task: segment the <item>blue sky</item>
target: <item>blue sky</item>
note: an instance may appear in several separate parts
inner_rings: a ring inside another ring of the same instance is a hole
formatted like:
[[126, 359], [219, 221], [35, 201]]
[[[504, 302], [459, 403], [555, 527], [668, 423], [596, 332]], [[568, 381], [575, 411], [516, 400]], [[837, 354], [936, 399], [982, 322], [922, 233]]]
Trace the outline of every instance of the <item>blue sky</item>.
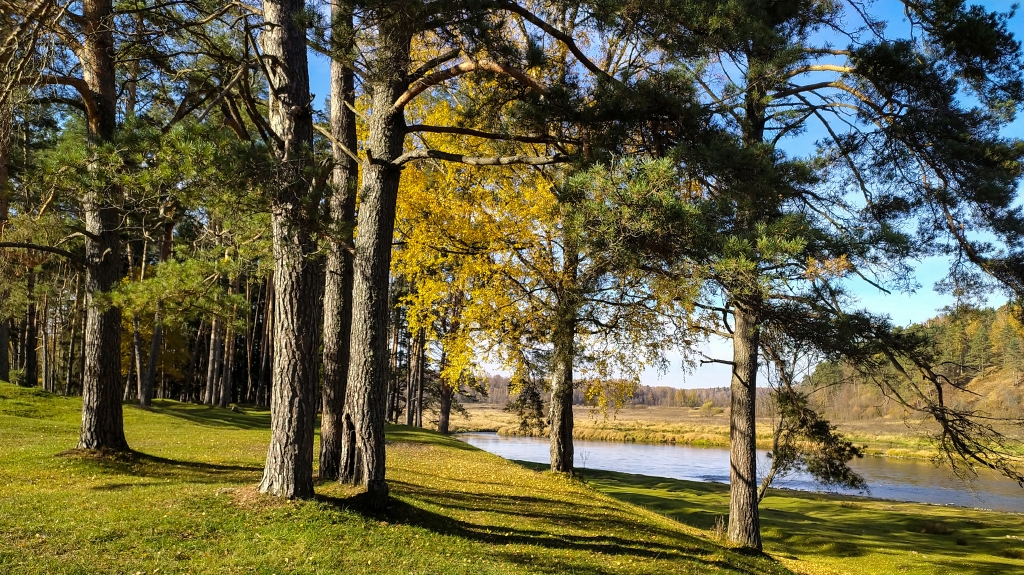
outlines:
[[[861, 306], [876, 313], [887, 314], [896, 324], [906, 325], [933, 317], [943, 308], [953, 303], [952, 296], [936, 293], [933, 288], [935, 282], [943, 278], [948, 267], [947, 259], [932, 257], [916, 263], [915, 270], [916, 280], [920, 287], [912, 293], [885, 294], [863, 282], [851, 282], [849, 288], [858, 297]], [[730, 371], [726, 365], [708, 364], [688, 374], [681, 367], [680, 356], [669, 357], [672, 366], [664, 375], [650, 369], [642, 375], [642, 383], [649, 385], [667, 385], [686, 388], [724, 386], [729, 385]], [[315, 96], [315, 105], [322, 110], [330, 89], [329, 60], [310, 51], [310, 74], [311, 90]], [[904, 35], [908, 29], [902, 3], [896, 0], [879, 0], [874, 4], [872, 12], [886, 19], [891, 35]], [[814, 140], [821, 135], [810, 132], [797, 139], [790, 139], [785, 148], [790, 154], [799, 155], [813, 149]], [[731, 358], [731, 347], [728, 341], [719, 339], [708, 343], [704, 351], [709, 356], [724, 359]], [[1006, 0], [988, 0], [975, 2], [991, 10], [1008, 11], [1014, 3]], [[1024, 115], [1005, 129], [1005, 136], [1024, 137]], [[1024, 37], [1024, 14], [1018, 12], [1010, 22], [1010, 28], [1019, 38]], [[991, 305], [998, 305], [1006, 301], [1003, 296], [995, 295], [988, 300]]]

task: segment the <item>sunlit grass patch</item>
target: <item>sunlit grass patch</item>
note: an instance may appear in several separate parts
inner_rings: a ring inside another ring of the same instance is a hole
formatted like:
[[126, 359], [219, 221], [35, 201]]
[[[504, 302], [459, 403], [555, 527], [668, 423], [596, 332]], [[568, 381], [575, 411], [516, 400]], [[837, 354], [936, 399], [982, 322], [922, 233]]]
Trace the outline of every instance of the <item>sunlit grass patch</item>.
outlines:
[[790, 573], [771, 558], [738, 553], [709, 540], [706, 533], [596, 492], [580, 481], [526, 469], [452, 438], [419, 429], [389, 426], [387, 451], [393, 504], [383, 512], [366, 511], [357, 488], [332, 483], [318, 483], [316, 500], [287, 502], [256, 492], [269, 437], [267, 411], [244, 408], [239, 412], [158, 400], [151, 410], [125, 406], [126, 436], [135, 453], [113, 454], [75, 451], [80, 402], [0, 383], [0, 574], [138, 573], [455, 574], [577, 573], [582, 575], [688, 573]]

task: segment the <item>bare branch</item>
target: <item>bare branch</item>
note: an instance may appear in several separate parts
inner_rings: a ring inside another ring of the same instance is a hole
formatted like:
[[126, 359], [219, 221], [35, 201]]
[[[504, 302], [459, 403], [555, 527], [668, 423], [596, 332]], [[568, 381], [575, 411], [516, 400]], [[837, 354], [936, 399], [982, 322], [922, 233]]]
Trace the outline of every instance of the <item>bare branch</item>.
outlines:
[[552, 156], [524, 156], [476, 157], [431, 150], [418, 150], [403, 154], [392, 163], [396, 165], [400, 165], [417, 160], [430, 158], [476, 166], [532, 165], [537, 166], [569, 162], [572, 157], [559, 154]]
[[520, 16], [549, 35], [560, 41], [583, 66], [599, 77], [619, 84], [619, 81], [598, 66], [586, 56], [576, 44], [573, 38], [567, 34], [557, 29], [522, 6], [514, 2], [508, 2], [499, 5], [503, 8]]
[[318, 125], [314, 124], [314, 129], [316, 130], [326, 137], [354, 161], [359, 162], [360, 161], [357, 155], [340, 141], [333, 136], [330, 131]]
[[450, 134], [463, 135], [488, 139], [513, 141], [525, 143], [532, 143], [539, 144], [561, 142], [578, 143], [578, 140], [558, 138], [553, 136], [525, 135], [515, 135], [489, 132], [468, 128], [429, 125], [421, 124], [412, 124], [407, 127], [406, 132], [411, 133], [417, 132]]
[[83, 259], [69, 251], [51, 246], [19, 242], [0, 242], [0, 249], [23, 249], [34, 250], [59, 255], [66, 258], [72, 263], [80, 267], [85, 267], [85, 262]]

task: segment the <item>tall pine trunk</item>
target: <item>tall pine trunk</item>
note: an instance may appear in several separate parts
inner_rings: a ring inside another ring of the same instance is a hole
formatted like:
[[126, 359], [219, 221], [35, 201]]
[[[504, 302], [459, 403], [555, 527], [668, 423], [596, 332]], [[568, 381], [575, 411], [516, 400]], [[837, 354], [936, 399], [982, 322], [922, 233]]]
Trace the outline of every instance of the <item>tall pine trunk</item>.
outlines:
[[[103, 295], [112, 290], [121, 279], [121, 264], [120, 213], [111, 201], [121, 195], [112, 187], [102, 190], [89, 190], [82, 199], [86, 231], [85, 248], [86, 262], [85, 301], [88, 315], [84, 332], [83, 412], [79, 448], [95, 449], [128, 450], [128, 445], [124, 435], [121, 399], [121, 312], [119, 308], [105, 304]], [[114, 138], [116, 126], [116, 87], [113, 31], [115, 27], [112, 0], [83, 0], [81, 17], [83, 36], [81, 60], [84, 81], [89, 91], [86, 107], [90, 140], [95, 143], [109, 142]]]
[[[0, 240], [4, 235], [9, 215], [9, 205], [10, 191], [8, 162], [9, 138], [0, 137]], [[10, 347], [11, 347], [9, 318], [2, 314], [4, 310], [0, 309], [0, 381], [8, 381], [11, 367]], [[9, 133], [12, 117], [11, 110], [0, 109], [0, 134]], [[0, 301], [6, 301], [9, 295], [6, 290], [0, 290]]]
[[[334, 164], [329, 212], [332, 227], [326, 260], [326, 277], [324, 303], [322, 414], [321, 423], [321, 444], [319, 478], [327, 480], [339, 480], [342, 445], [343, 416], [348, 377], [351, 338], [353, 259], [349, 251], [353, 237], [358, 164], [342, 149], [342, 145], [350, 151], [357, 149], [356, 126], [354, 111], [354, 72], [340, 60], [342, 54], [335, 54], [331, 64], [331, 133], [336, 142], [332, 149]], [[333, 0], [331, 5], [333, 25], [332, 40], [335, 50], [347, 49], [349, 42], [342, 42], [352, 34], [352, 14], [347, 2]]]
[[220, 316], [215, 315], [212, 320], [211, 327], [210, 342], [208, 351], [207, 374], [202, 399], [202, 403], [212, 405], [216, 402], [215, 395], [220, 375], [220, 368], [222, 356], [222, 322]]
[[350, 366], [343, 421], [342, 481], [365, 485], [371, 507], [382, 507], [387, 503], [388, 489], [385, 477], [385, 448], [384, 427], [387, 404], [387, 341], [390, 269], [395, 212], [401, 169], [393, 163], [402, 153], [406, 127], [403, 110], [394, 108], [394, 104], [407, 87], [412, 33], [416, 27], [403, 5], [392, 12], [383, 7], [377, 15], [377, 46], [369, 65], [368, 82], [372, 98], [366, 145], [367, 160], [363, 169], [361, 201], [358, 213], [358, 234], [355, 241], [352, 330]]
[[271, 395], [271, 439], [259, 491], [289, 498], [313, 497], [313, 450], [315, 421], [318, 409], [319, 343], [321, 330], [323, 285], [322, 269], [315, 257], [318, 247], [314, 234], [319, 222], [319, 201], [304, 173], [311, 160], [313, 140], [313, 126], [307, 61], [306, 32], [295, 19], [302, 16], [306, 6], [303, 0], [268, 0], [263, 2], [264, 16], [268, 26], [262, 37], [264, 51], [269, 61], [269, 83], [271, 87], [270, 124], [280, 139], [278, 151], [278, 188], [271, 206], [274, 253], [274, 350]]
[[729, 540], [745, 547], [761, 549], [757, 493], [755, 416], [757, 367], [759, 338], [758, 318], [755, 309], [748, 309], [745, 305], [736, 304], [734, 314], [733, 347], [733, 367], [731, 385], [730, 440], [730, 509], [728, 531]]
[[30, 268], [27, 277], [27, 290], [28, 304], [25, 319], [24, 342], [23, 346], [24, 352], [24, 376], [22, 385], [32, 387], [38, 384], [38, 357], [37, 353], [38, 337], [38, 322], [35, 295], [35, 282], [36, 276], [34, 268]]

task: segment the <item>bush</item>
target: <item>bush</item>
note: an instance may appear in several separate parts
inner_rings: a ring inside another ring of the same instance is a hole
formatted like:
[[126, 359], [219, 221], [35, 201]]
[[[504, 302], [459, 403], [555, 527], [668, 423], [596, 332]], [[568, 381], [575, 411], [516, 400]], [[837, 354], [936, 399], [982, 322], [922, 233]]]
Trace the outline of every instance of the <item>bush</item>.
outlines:
[[701, 415], [708, 416], [715, 415], [717, 411], [712, 400], [708, 400], [699, 408]]
[[953, 529], [944, 523], [935, 521], [930, 521], [922, 524], [918, 531], [923, 534], [940, 535], [944, 535], [952, 533]]
[[7, 380], [10, 383], [21, 386], [25, 385], [25, 373], [23, 369], [10, 369]]

